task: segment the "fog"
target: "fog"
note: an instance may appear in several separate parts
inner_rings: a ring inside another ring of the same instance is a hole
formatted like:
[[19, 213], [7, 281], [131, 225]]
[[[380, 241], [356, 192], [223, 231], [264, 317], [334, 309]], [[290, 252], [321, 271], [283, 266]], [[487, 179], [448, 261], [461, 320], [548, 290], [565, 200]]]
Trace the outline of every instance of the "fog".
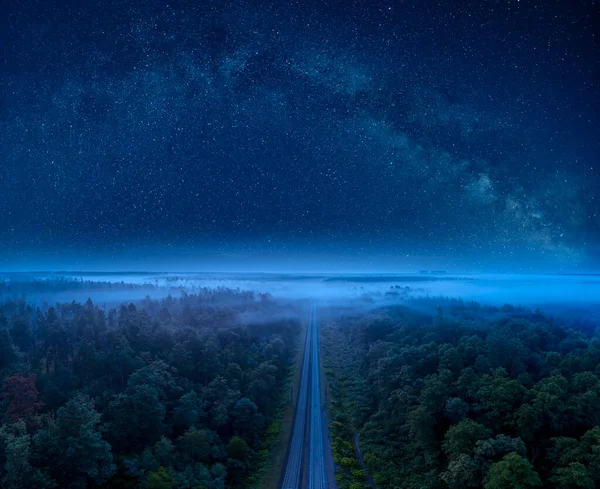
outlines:
[[349, 274], [322, 275], [312, 274], [159, 273], [13, 273], [0, 276], [0, 298], [25, 295], [29, 303], [35, 304], [91, 300], [95, 303], [113, 307], [120, 303], [140, 300], [148, 296], [154, 299], [186, 293], [190, 294], [203, 288], [226, 288], [268, 293], [279, 299], [314, 299], [329, 304], [354, 302], [393, 303], [424, 297], [448, 297], [494, 305], [508, 304], [542, 308], [571, 307], [588, 307], [600, 304], [600, 275], [550, 275], [484, 274], [456, 275], [416, 273], [387, 275]]

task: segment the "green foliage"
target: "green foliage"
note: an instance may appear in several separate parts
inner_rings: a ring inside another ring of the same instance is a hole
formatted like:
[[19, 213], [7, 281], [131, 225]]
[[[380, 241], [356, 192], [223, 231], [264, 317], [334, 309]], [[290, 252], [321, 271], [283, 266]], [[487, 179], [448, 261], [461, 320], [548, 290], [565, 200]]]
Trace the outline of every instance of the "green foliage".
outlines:
[[321, 328], [324, 352], [323, 359], [329, 388], [334, 394], [330, 400], [328, 411], [331, 418], [329, 425], [334, 464], [336, 464], [336, 479], [339, 489], [359, 489], [366, 488], [366, 475], [359, 463], [353, 441], [354, 434], [357, 430], [356, 425], [369, 410], [368, 405], [367, 388], [361, 381], [356, 367], [352, 361], [352, 353], [344, 349], [345, 343], [334, 328]]
[[494, 463], [489, 470], [484, 483], [484, 489], [524, 489], [541, 486], [542, 484], [539, 476], [533, 469], [530, 463], [518, 454], [512, 452], [507, 455], [499, 462]]
[[20, 298], [0, 303], [0, 409], [0, 483], [3, 489], [112, 487], [122, 489], [145, 487], [188, 489], [256, 486], [259, 471], [265, 470], [273, 440], [278, 437], [280, 408], [300, 331], [299, 323], [290, 319], [246, 326], [236, 320], [248, 312], [257, 317], [290, 317], [290, 305], [274, 301], [268, 296], [239, 291], [204, 289], [176, 300], [170, 296], [158, 302], [148, 299], [137, 304], [122, 305], [118, 310], [105, 311], [88, 300], [84, 305], [74, 302], [41, 310], [30, 307]]
[[191, 428], [195, 428], [198, 423], [206, 419], [205, 404], [200, 395], [193, 390], [182, 395], [178, 402], [178, 406], [174, 410], [175, 425], [184, 427], [186, 429]]
[[441, 476], [442, 480], [447, 483], [449, 487], [458, 489], [468, 487], [480, 487], [480, 483], [482, 476], [483, 468], [481, 462], [464, 453], [460, 453], [449, 461], [446, 471]]
[[101, 484], [107, 481], [115, 472], [110, 445], [102, 438], [100, 424], [100, 415], [96, 410], [92, 400], [87, 396], [77, 393], [65, 406], [59, 409], [56, 415], [56, 422], [49, 421], [45, 428], [38, 432], [34, 438], [34, 447], [41, 470], [64, 488], [82, 489], [91, 484]]
[[152, 450], [155, 460], [158, 465], [164, 467], [171, 467], [174, 465], [176, 458], [175, 449], [173, 444], [171, 440], [163, 436], [154, 446]]
[[[248, 476], [246, 486], [249, 489], [257, 489], [261, 487], [266, 487], [273, 479], [276, 460], [286, 448], [281, 442], [280, 436], [283, 424], [283, 418], [289, 403], [289, 395], [288, 393], [294, 377], [294, 368], [292, 363], [287, 369], [287, 374], [285, 378], [285, 386], [282, 390], [278, 404], [277, 411], [273, 420], [267, 427], [265, 437], [254, 457], [250, 463], [253, 468], [253, 473]], [[281, 346], [277, 348], [280, 350]]]
[[457, 488], [548, 487], [600, 487], [600, 342], [591, 329], [579, 331], [557, 323], [539, 313], [509, 306], [500, 309], [444, 299], [414, 300], [419, 308], [393, 307], [376, 310], [364, 315], [348, 316], [325, 329], [323, 344], [327, 351], [326, 370], [330, 388], [331, 435], [335, 461], [339, 468], [341, 486], [348, 487], [347, 474], [357, 474], [344, 457], [352, 456], [352, 434], [361, 429], [361, 446], [370, 475], [379, 489]]
[[155, 472], [148, 473], [145, 483], [146, 489], [173, 489], [174, 486], [171, 473], [163, 467], [159, 467]]
[[217, 435], [209, 430], [189, 430], [177, 439], [177, 445], [180, 453], [184, 458], [185, 463], [201, 462], [202, 463], [210, 463], [213, 458], [213, 449], [220, 441]]
[[573, 484], [581, 484], [581, 487], [586, 487], [591, 482], [594, 487], [600, 486], [600, 427], [595, 427], [582, 435], [580, 439], [564, 437], [553, 438], [554, 446], [549, 450], [548, 457], [553, 465], [552, 478], [559, 486], [570, 487], [577, 487]]
[[568, 466], [556, 469], [555, 476], [551, 479], [558, 487], [566, 489], [574, 489], [578, 488], [587, 489], [592, 489], [596, 486], [594, 480], [590, 474], [588, 468], [579, 462], [571, 462]]
[[491, 435], [491, 431], [484, 426], [469, 419], [460, 422], [449, 429], [444, 438], [442, 447], [450, 461], [462, 454], [470, 454], [475, 446], [477, 441], [486, 439]]
[[230, 441], [227, 448], [227, 451], [229, 458], [242, 462], [246, 462], [248, 458], [250, 451], [248, 445], [242, 438], [235, 436]]
[[164, 431], [164, 423], [166, 408], [159, 398], [159, 394], [156, 388], [147, 384], [138, 384], [127, 388], [125, 392], [118, 395], [109, 405], [109, 412], [112, 420], [111, 427], [111, 439], [121, 450], [134, 452], [142, 449], [146, 446], [154, 444], [162, 435]]
[[6, 489], [25, 489], [31, 487], [36, 487], [40, 489], [50, 489], [57, 486], [52, 480], [38, 469], [34, 469], [31, 464], [31, 436], [27, 433], [25, 422], [22, 420], [11, 426], [4, 425], [0, 430], [0, 442], [3, 448], [2, 453], [2, 457], [5, 461], [4, 470], [4, 475], [1, 480], [2, 486]]
[[10, 366], [18, 358], [14, 350], [8, 330], [4, 329], [0, 329], [0, 371]]
[[470, 408], [469, 404], [460, 398], [458, 397], [454, 397], [447, 400], [445, 406], [445, 415], [452, 421], [459, 421], [465, 418], [469, 412]]
[[264, 418], [259, 412], [257, 405], [248, 398], [241, 398], [235, 405], [232, 410], [233, 427], [237, 434], [245, 440], [250, 446], [257, 447], [260, 440], [261, 433], [264, 431]]

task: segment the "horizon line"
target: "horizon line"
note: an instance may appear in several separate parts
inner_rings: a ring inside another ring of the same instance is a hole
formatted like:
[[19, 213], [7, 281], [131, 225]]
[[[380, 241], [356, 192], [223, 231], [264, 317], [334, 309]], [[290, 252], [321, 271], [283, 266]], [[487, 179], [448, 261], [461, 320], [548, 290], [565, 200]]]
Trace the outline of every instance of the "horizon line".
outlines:
[[600, 271], [596, 272], [592, 271], [588, 272], [568, 272], [502, 271], [461, 271], [455, 272], [437, 269], [439, 270], [399, 271], [390, 272], [378, 271], [296, 271], [292, 270], [260, 271], [240, 270], [234, 271], [216, 270], [206, 271], [148, 270], [30, 270], [0, 270], [0, 274], [101, 274], [138, 275], [161, 274], [182, 274], [186, 275], [199, 274], [225, 274], [229, 275], [242, 274], [277, 275], [357, 275], [446, 275], [450, 276], [455, 275], [482, 275], [486, 274], [503, 275], [527, 275], [592, 276], [600, 275]]

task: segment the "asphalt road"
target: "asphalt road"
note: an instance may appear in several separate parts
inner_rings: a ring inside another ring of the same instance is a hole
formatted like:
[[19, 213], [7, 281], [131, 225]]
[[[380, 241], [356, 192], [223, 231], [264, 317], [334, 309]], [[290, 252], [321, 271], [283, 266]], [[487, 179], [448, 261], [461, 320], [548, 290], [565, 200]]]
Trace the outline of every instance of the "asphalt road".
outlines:
[[328, 437], [324, 433], [324, 412], [322, 408], [319, 351], [317, 307], [314, 302], [310, 308], [300, 386], [292, 437], [289, 448], [287, 461], [281, 487], [283, 489], [326, 489], [335, 489], [330, 482], [332, 474], [326, 474], [327, 470], [325, 461]]
[[311, 313], [313, 333], [312, 336], [312, 364], [310, 424], [310, 447], [308, 489], [326, 489], [324, 454], [323, 431], [322, 421], [323, 415], [321, 407], [320, 369], [319, 354], [318, 335], [317, 326], [318, 322], [316, 305], [313, 304]]
[[310, 381], [309, 373], [310, 355], [313, 331], [312, 322], [312, 306], [308, 325], [304, 351], [304, 355], [300, 385], [292, 436], [288, 453], [287, 461], [282, 483], [282, 489], [299, 489], [302, 477], [303, 459], [306, 426], [307, 422], [308, 406], [308, 389]]

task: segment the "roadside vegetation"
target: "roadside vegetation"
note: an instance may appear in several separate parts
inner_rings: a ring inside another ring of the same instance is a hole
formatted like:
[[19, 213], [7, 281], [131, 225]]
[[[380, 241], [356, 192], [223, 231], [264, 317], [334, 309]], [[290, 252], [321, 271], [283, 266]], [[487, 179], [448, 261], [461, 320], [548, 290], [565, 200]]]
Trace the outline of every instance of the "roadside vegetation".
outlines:
[[303, 350], [305, 333], [303, 328], [291, 353], [291, 357], [287, 367], [285, 380], [281, 393], [275, 416], [267, 428], [261, 448], [257, 453], [256, 462], [253, 466], [253, 473], [246, 482], [246, 489], [274, 489], [279, 483], [286, 463], [288, 446], [292, 435], [294, 418], [303, 357]]
[[[359, 416], [361, 400], [369, 393], [364, 391], [364, 384], [352, 351], [346, 338], [332, 322], [326, 322], [320, 325], [320, 331], [323, 351], [322, 361], [327, 382], [327, 405], [332, 452], [336, 469], [336, 480], [339, 489], [367, 489], [365, 474], [357, 458], [353, 440], [361, 420]], [[362, 407], [368, 411], [369, 406]]]

